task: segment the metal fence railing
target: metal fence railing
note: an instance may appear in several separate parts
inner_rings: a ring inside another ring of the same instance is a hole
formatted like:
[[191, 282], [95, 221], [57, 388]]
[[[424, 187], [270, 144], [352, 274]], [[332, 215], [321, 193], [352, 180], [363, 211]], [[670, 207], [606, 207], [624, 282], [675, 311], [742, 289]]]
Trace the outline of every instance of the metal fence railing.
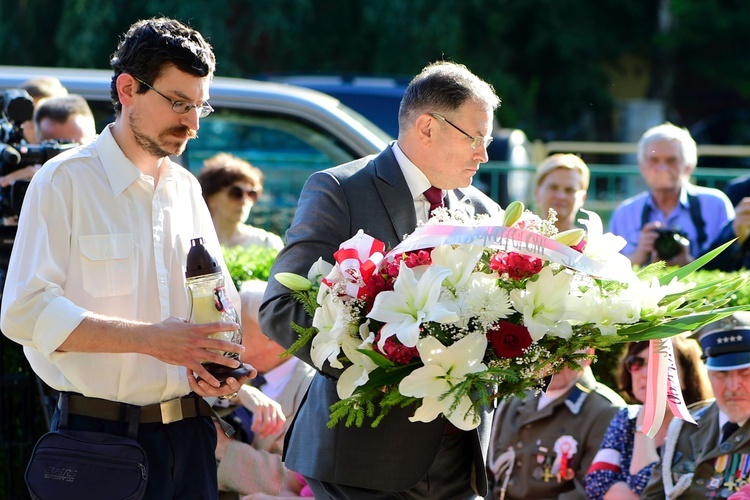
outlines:
[[[591, 172], [590, 186], [585, 207], [598, 213], [606, 225], [613, 210], [621, 202], [645, 189], [638, 166], [633, 164], [588, 164]], [[481, 166], [479, 173], [475, 178], [474, 184], [502, 205], [514, 200], [522, 201], [529, 208], [534, 209], [534, 178], [535, 166], [517, 167], [505, 162], [490, 162]], [[281, 206], [257, 205], [251, 215], [251, 224], [283, 235], [290, 225], [296, 209], [296, 202], [291, 201]], [[714, 168], [697, 168], [693, 176], [693, 183], [723, 190], [727, 183], [733, 179], [748, 172], [742, 169]], [[297, 170], [287, 173], [286, 179], [290, 186], [295, 186], [296, 193], [286, 193], [286, 199], [297, 198], [299, 188], [312, 171]]]

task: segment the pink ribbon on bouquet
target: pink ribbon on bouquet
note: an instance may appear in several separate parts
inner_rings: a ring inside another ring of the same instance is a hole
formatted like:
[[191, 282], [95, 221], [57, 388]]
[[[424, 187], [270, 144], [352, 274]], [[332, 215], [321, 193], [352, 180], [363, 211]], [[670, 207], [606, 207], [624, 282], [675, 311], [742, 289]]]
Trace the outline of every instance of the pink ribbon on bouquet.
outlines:
[[613, 269], [605, 270], [605, 265], [555, 240], [534, 232], [514, 227], [507, 227], [500, 225], [491, 225], [471, 226], [439, 224], [420, 227], [387, 254], [387, 259], [400, 253], [449, 244], [470, 245], [495, 248], [507, 252], [514, 252], [541, 258], [596, 277], [618, 280], [622, 277], [611, 273]]
[[[383, 258], [385, 248], [385, 244], [360, 230], [355, 236], [342, 243], [334, 255], [338, 268], [347, 281], [345, 288], [347, 295], [361, 299], [365, 292], [363, 287], [370, 279]], [[322, 281], [329, 286], [333, 286], [325, 277]]]
[[648, 348], [650, 352], [647, 379], [647, 393], [644, 405], [644, 419], [641, 431], [652, 439], [661, 427], [667, 406], [674, 416], [688, 422], [696, 424], [685, 404], [679, 381], [671, 339], [665, 339], [651, 339]]

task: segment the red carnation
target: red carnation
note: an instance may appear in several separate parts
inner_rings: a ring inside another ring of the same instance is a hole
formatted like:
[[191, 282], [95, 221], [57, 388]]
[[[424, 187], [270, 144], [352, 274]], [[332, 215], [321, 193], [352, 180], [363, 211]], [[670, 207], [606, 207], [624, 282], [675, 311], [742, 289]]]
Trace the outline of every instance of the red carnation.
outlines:
[[501, 274], [507, 273], [511, 279], [520, 280], [527, 278], [539, 273], [543, 267], [543, 263], [542, 259], [513, 252], [508, 253], [502, 252], [498, 252], [491, 257], [489, 265], [491, 269]]
[[488, 332], [487, 337], [497, 356], [501, 358], [514, 358], [523, 355], [525, 349], [529, 347], [532, 343], [532, 339], [526, 327], [501, 320], [498, 326]]
[[372, 308], [376, 296], [383, 291], [388, 291], [393, 290], [394, 281], [385, 275], [378, 273], [374, 273], [365, 283], [363, 287], [364, 292], [362, 298], [366, 304], [366, 312], [369, 312]]
[[410, 363], [413, 359], [418, 357], [419, 353], [416, 347], [407, 347], [400, 343], [396, 338], [392, 336], [386, 339], [382, 351], [378, 348], [378, 344], [380, 337], [380, 333], [377, 333], [373, 347], [375, 351], [379, 352], [384, 355], [387, 359], [397, 363], [406, 364]]
[[408, 268], [413, 268], [422, 265], [432, 265], [431, 256], [431, 250], [423, 250], [425, 249], [414, 252], [410, 252], [403, 254], [403, 258]]
[[401, 262], [403, 261], [409, 269], [423, 265], [432, 265], [431, 256], [432, 248], [411, 252], [407, 252], [395, 255], [392, 261], [387, 264], [384, 269], [386, 274], [394, 279], [398, 277]]

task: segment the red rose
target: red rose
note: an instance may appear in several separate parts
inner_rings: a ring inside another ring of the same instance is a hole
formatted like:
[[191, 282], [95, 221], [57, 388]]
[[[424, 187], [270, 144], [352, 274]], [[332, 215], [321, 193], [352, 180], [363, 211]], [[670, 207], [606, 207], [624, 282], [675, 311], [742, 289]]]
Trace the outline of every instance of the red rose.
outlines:
[[521, 325], [517, 325], [506, 321], [501, 321], [498, 326], [488, 332], [487, 337], [497, 356], [501, 358], [514, 358], [523, 355], [525, 349], [529, 347], [532, 343], [532, 339], [526, 327]]
[[542, 259], [513, 252], [508, 253], [502, 252], [498, 252], [491, 257], [489, 265], [491, 269], [501, 274], [507, 273], [511, 279], [520, 280], [527, 278], [539, 273], [543, 267], [543, 263]]
[[393, 336], [390, 337], [385, 341], [382, 352], [378, 347], [378, 343], [380, 338], [380, 333], [377, 333], [373, 347], [375, 351], [381, 353], [388, 359], [396, 363], [407, 364], [411, 362], [411, 360], [418, 357], [419, 353], [416, 347], [408, 347], [403, 345]]

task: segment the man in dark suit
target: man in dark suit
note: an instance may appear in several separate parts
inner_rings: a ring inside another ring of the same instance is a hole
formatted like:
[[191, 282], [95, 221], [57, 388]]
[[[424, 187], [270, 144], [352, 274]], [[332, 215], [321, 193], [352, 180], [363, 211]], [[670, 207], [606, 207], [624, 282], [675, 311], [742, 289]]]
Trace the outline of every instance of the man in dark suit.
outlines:
[[[439, 61], [426, 67], [408, 86], [399, 109], [399, 139], [377, 156], [364, 158], [312, 175], [303, 189], [293, 223], [286, 235], [288, 244], [277, 257], [272, 273], [289, 272], [304, 275], [319, 256], [331, 263], [338, 246], [361, 230], [393, 247], [416, 228], [417, 220], [426, 220], [434, 205], [423, 194], [429, 187], [440, 188], [444, 205], [470, 213], [498, 213], [498, 205], [470, 185], [481, 163], [488, 161], [486, 148], [491, 139], [493, 114], [500, 102], [491, 86], [471, 73], [464, 65]], [[356, 499], [394, 498], [415, 499], [464, 499], [487, 494], [485, 467], [492, 413], [488, 408], [477, 430], [462, 433], [442, 417], [429, 423], [410, 423], [407, 418], [414, 414], [415, 406], [394, 409], [374, 430], [367, 421], [362, 427], [346, 427], [343, 423], [328, 429], [329, 407], [338, 400], [335, 383], [341, 371], [327, 366], [314, 379], [290, 431], [284, 457], [288, 467], [304, 475], [317, 498]], [[283, 346], [290, 346], [298, 337], [289, 324], [311, 325], [311, 320], [286, 288], [271, 278], [260, 314], [262, 330]], [[308, 345], [296, 355], [312, 366]]]

